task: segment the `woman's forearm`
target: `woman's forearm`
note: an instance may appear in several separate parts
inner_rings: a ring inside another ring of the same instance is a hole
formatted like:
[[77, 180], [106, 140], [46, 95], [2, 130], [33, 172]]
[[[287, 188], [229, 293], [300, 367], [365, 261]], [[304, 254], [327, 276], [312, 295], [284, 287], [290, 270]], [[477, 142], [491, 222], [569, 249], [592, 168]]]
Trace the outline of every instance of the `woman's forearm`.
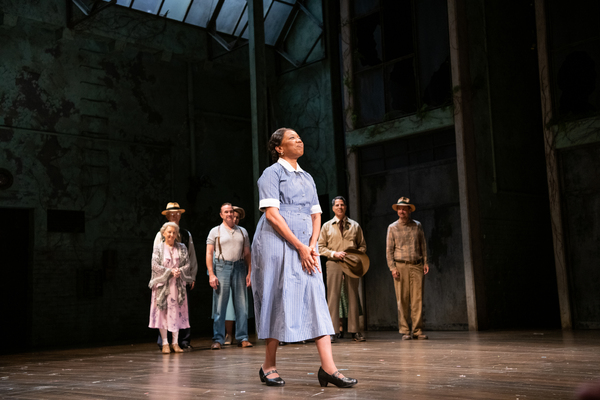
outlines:
[[278, 233], [287, 241], [291, 244], [297, 249], [303, 244], [293, 233], [287, 224], [285, 220], [281, 215], [276, 207], [270, 207], [266, 209], [265, 214], [267, 220], [275, 230]]
[[315, 248], [319, 237], [320, 236], [321, 220], [321, 214], [319, 213], [314, 213], [316, 214], [311, 214], [312, 224], [312, 235], [310, 241], [310, 247], [311, 247]]

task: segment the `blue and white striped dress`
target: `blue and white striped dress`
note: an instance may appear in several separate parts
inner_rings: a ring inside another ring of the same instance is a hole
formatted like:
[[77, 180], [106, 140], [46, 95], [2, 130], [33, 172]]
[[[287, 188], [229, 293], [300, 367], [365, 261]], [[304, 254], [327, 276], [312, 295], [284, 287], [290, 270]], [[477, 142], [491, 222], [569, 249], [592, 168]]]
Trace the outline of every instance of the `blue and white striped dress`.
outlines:
[[[322, 274], [317, 272], [311, 275], [303, 271], [299, 255], [296, 249], [274, 230], [263, 214], [258, 223], [252, 246], [252, 285], [254, 300], [256, 326], [259, 339], [273, 338], [286, 342], [295, 342], [326, 335], [333, 335], [334, 331], [326, 300]], [[294, 234], [302, 243], [309, 245], [312, 232], [312, 223], [311, 214], [321, 212], [315, 184], [313, 178], [299, 167], [296, 171], [288, 162], [281, 160], [266, 169], [258, 181], [261, 211], [268, 207], [276, 207]]]

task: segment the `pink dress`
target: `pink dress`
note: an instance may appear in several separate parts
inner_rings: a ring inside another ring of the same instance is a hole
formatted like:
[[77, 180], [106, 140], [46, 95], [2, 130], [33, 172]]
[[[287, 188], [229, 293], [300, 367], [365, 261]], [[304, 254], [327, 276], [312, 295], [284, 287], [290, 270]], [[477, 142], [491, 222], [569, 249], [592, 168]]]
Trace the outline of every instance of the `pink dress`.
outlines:
[[[157, 287], [162, 284], [155, 285], [152, 289], [152, 298], [151, 303], [149, 328], [166, 329], [171, 332], [175, 332], [190, 327], [187, 300], [187, 296], [181, 305], [178, 304], [177, 297], [178, 292], [177, 287], [177, 279], [171, 276], [167, 283], [170, 289], [167, 301], [167, 308], [164, 310], [157, 309], [156, 302]], [[163, 267], [172, 269], [179, 264], [179, 254], [175, 247], [172, 248], [165, 244], [161, 244], [164, 246], [163, 255]]]

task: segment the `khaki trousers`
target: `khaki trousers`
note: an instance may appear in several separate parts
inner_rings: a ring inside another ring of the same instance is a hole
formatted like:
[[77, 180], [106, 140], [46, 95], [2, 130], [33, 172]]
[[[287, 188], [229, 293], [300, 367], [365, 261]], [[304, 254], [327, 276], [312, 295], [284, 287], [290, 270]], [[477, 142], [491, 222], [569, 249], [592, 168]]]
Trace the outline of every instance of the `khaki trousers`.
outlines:
[[[340, 263], [335, 261], [327, 261], [326, 265], [327, 269], [327, 290], [328, 288], [327, 298], [328, 306], [334, 329], [336, 333], [339, 331], [340, 324], [339, 317], [339, 310], [342, 279], [344, 274]], [[358, 293], [359, 279], [350, 277], [347, 274], [344, 279], [346, 292], [348, 297], [348, 332], [355, 333], [360, 331], [359, 324], [359, 301]]]
[[411, 320], [412, 324], [413, 335], [418, 335], [422, 334], [422, 293], [424, 272], [422, 263], [417, 265], [395, 262], [396, 269], [399, 273], [399, 277], [394, 279], [394, 283], [397, 301], [398, 312], [399, 330], [400, 334], [410, 334], [409, 319]]

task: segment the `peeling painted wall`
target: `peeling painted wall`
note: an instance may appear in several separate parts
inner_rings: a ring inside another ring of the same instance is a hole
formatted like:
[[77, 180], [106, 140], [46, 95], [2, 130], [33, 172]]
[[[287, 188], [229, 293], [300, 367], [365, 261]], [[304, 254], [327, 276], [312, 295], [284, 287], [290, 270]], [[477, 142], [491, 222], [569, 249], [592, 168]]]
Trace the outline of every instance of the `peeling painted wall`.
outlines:
[[[17, 23], [0, 28], [0, 166], [14, 174], [14, 186], [0, 192], [0, 209], [32, 209], [30, 278], [27, 294], [31, 324], [30, 345], [39, 346], [154, 339], [155, 333], [148, 329], [150, 260], [153, 237], [165, 220], [161, 213], [168, 201], [178, 201], [187, 211], [180, 224], [193, 233], [199, 260], [198, 285], [190, 297], [191, 322], [195, 336], [211, 334], [210, 305], [212, 291], [205, 281], [204, 242], [210, 228], [219, 222], [218, 206], [228, 200], [247, 208], [253, 204], [253, 181], [241, 166], [251, 164], [248, 73], [246, 69], [247, 51], [243, 50], [214, 62], [206, 62], [205, 32], [173, 23], [142, 46], [140, 37], [124, 39], [127, 30], [103, 32], [102, 25], [90, 23], [73, 31], [65, 31], [65, 2], [57, 0], [40, 5], [4, 1], [2, 10], [16, 17]], [[47, 210], [76, 210], [85, 214], [85, 233], [48, 232]], [[190, 149], [188, 89], [193, 90], [196, 149]], [[191, 177], [191, 151], [195, 151], [197, 176]], [[189, 64], [194, 85], [188, 86]], [[165, 58], [165, 50], [175, 54]], [[194, 32], [197, 38], [186, 41]]]

